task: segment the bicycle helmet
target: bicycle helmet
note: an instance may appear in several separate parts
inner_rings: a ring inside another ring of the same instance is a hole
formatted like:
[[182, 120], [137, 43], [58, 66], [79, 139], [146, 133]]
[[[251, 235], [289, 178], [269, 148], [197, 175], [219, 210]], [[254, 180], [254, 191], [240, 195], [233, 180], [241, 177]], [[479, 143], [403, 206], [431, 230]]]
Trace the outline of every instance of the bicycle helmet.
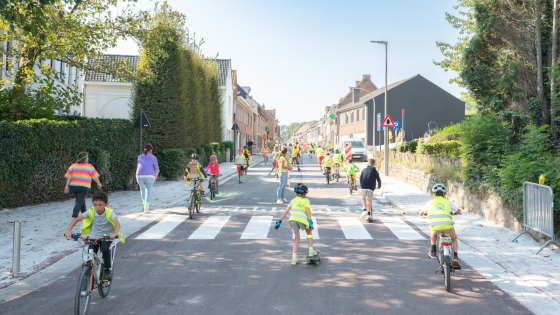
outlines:
[[238, 148], [238, 152], [242, 152], [244, 151], [240, 148], [239, 150]]
[[447, 191], [447, 190], [444, 184], [440, 183], [436, 183], [432, 188], [432, 192], [434, 193], [441, 192], [445, 194]]
[[336, 148], [335, 153], [339, 154], [337, 153], [340, 153], [339, 149], [337, 149]]
[[191, 159], [199, 160], [197, 159], [199, 159], [199, 155], [195, 153], [191, 155]]
[[211, 154], [210, 159], [217, 159], [216, 155], [212, 155]]
[[294, 191], [295, 193], [299, 193], [304, 194], [309, 192], [308, 187], [301, 183], [299, 183], [295, 186]]

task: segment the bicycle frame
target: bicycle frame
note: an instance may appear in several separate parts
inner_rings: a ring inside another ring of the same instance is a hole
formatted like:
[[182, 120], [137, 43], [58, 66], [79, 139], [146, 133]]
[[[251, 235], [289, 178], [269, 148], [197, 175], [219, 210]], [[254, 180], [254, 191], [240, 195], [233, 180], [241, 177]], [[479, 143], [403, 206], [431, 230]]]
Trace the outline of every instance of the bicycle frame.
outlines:
[[[101, 276], [102, 268], [100, 268], [103, 264], [103, 255], [99, 247], [97, 254], [93, 249], [88, 247], [87, 254], [84, 254], [82, 258], [84, 265], [89, 265], [93, 268], [90, 277], [90, 285], [88, 289], [88, 294], [92, 293], [94, 284], [98, 285], [102, 282]], [[109, 237], [95, 238], [84, 237], [77, 235], [73, 235], [73, 237], [76, 241], [79, 238], [84, 241], [84, 247], [94, 245], [101, 245], [100, 242], [106, 241], [110, 241], [112, 242], [109, 248], [111, 255], [111, 265], [113, 264], [116, 251], [116, 246], [117, 242], [108, 238]]]
[[451, 264], [453, 271], [453, 245], [452, 240], [450, 235], [446, 233], [438, 234], [437, 243], [437, 257], [440, 264], [440, 268], [443, 268], [444, 265], [448, 263]]

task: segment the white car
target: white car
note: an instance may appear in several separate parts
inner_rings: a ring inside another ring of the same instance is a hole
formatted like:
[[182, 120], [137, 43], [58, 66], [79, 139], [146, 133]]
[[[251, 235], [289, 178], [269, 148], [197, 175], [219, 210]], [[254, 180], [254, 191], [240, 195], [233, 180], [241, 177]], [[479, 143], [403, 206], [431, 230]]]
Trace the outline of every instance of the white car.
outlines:
[[344, 155], [344, 150], [346, 143], [350, 143], [351, 145], [351, 157], [353, 161], [361, 160], [365, 162], [367, 162], [368, 157], [367, 154], [366, 149], [364, 145], [364, 141], [360, 139], [347, 139], [342, 141], [341, 146], [343, 157]]

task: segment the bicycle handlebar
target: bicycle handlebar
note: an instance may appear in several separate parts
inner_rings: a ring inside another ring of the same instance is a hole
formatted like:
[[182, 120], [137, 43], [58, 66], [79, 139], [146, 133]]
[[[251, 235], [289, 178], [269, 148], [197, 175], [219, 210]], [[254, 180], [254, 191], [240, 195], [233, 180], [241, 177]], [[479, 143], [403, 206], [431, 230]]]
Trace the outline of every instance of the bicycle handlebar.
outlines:
[[103, 237], [97, 238], [90, 238], [89, 236], [85, 237], [81, 236], [81, 233], [77, 233], [79, 234], [71, 234], [71, 238], [75, 241], [79, 240], [77, 239], [81, 239], [85, 242], [84, 243], [91, 245], [95, 245], [100, 241], [111, 240], [110, 237], [111, 236], [104, 235]]

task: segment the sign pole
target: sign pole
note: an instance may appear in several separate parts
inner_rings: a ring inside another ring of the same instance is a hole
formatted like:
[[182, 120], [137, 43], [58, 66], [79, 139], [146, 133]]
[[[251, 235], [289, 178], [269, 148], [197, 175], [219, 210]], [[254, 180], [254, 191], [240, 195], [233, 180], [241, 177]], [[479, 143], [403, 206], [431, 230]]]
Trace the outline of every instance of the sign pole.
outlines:
[[140, 124], [139, 141], [139, 149], [140, 153], [138, 154], [142, 154], [142, 132], [143, 126], [142, 117], [143, 111], [144, 110], [140, 109], [140, 114], [139, 118]]

